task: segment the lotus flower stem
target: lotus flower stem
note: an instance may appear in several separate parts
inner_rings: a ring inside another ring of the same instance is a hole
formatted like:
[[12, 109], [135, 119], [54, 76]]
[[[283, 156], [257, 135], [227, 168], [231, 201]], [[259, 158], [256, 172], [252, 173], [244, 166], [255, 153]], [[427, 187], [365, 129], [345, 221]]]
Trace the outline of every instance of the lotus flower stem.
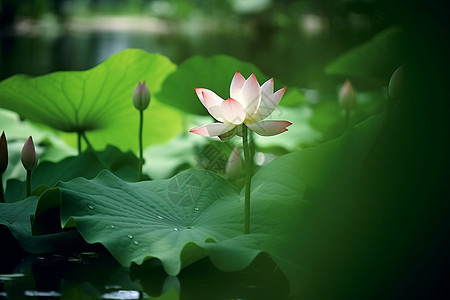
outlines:
[[243, 146], [245, 162], [245, 168], [246, 174], [245, 187], [244, 220], [244, 234], [250, 234], [250, 194], [251, 188], [252, 166], [251, 152], [250, 150], [248, 140], [248, 131], [247, 126], [243, 125], [242, 126]]
[[139, 132], [139, 138], [138, 136], [139, 142], [139, 157], [138, 176], [138, 181], [141, 181], [142, 175], [143, 156], [143, 142], [142, 138], [143, 134], [143, 120], [144, 116], [143, 114], [143, 110], [140, 110]]

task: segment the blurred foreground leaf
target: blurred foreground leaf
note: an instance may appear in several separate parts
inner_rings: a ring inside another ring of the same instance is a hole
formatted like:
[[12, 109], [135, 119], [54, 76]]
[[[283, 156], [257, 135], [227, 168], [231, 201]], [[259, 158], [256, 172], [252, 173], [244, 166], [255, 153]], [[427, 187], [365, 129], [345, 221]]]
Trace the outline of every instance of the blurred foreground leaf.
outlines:
[[379, 86], [386, 86], [392, 73], [403, 63], [405, 39], [404, 32], [400, 29], [396, 27], [391, 27], [381, 32], [371, 40], [365, 43], [355, 47], [345, 52], [339, 56], [333, 61], [326, 66], [325, 70], [327, 74], [340, 76], [343, 79], [348, 78], [360, 84], [367, 84]]

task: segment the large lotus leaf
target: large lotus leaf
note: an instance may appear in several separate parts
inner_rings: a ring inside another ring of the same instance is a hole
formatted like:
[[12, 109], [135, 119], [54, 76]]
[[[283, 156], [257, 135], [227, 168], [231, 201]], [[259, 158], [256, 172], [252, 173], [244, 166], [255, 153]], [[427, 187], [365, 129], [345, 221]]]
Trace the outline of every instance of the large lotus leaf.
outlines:
[[336, 75], [345, 78], [350, 78], [354, 80], [361, 80], [357, 83], [366, 84], [369, 82], [373, 85], [384, 86], [387, 84], [390, 77], [397, 67], [402, 64], [405, 52], [404, 45], [405, 36], [402, 30], [396, 27], [392, 27], [381, 32], [371, 40], [365, 43], [355, 47], [343, 53], [325, 67], [326, 74]]
[[243, 229], [242, 199], [236, 189], [224, 179], [208, 171], [190, 170], [179, 174], [171, 179], [133, 183], [126, 183], [106, 170], [93, 180], [79, 178], [59, 185], [63, 192], [61, 204], [61, 220], [65, 227], [75, 226], [88, 243], [101, 242], [121, 264], [128, 265], [132, 262], [140, 264], [147, 258], [155, 257], [160, 259], [169, 274], [176, 275], [182, 267], [206, 255], [201, 248], [207, 242], [219, 242], [240, 234]]
[[[79, 245], [82, 240], [77, 232], [73, 230], [57, 233], [39, 236], [32, 236], [30, 217], [35, 213], [39, 197], [30, 197], [14, 203], [0, 203], [0, 226], [6, 226], [17, 240], [22, 248], [26, 251], [32, 253], [36, 253], [59, 252], [63, 250], [73, 250], [75, 245]], [[42, 198], [51, 197], [59, 197], [59, 191], [50, 190], [40, 197]]]
[[[72, 71], [56, 72], [36, 77], [31, 77], [24, 75], [16, 75], [0, 82], [0, 107], [15, 111], [23, 117], [29, 120], [47, 125], [55, 129], [67, 132], [85, 132], [91, 142], [94, 146], [103, 148], [106, 144], [113, 144], [122, 149], [137, 149], [138, 117], [138, 112], [132, 104], [131, 96], [134, 88], [139, 81], [145, 80], [152, 94], [157, 94], [166, 76], [175, 70], [176, 66], [166, 57], [156, 54], [150, 54], [142, 50], [129, 49], [117, 53], [95, 67], [85, 71]], [[153, 97], [149, 108], [145, 111], [144, 132], [144, 145], [166, 141], [181, 130], [181, 114], [157, 101], [157, 97]]]
[[[193, 114], [206, 114], [208, 113], [197, 97], [195, 92], [195, 88], [206, 88], [213, 91], [224, 99], [229, 98], [229, 89], [231, 81], [236, 71], [240, 71], [246, 78], [254, 72], [260, 84], [269, 79], [259, 71], [257, 67], [252, 64], [238, 60], [228, 56], [218, 55], [208, 58], [197, 56], [191, 57], [182, 63], [175, 72], [171, 73], [164, 82], [161, 90], [157, 97], [163, 102]], [[276, 85], [280, 83], [275, 82]]]

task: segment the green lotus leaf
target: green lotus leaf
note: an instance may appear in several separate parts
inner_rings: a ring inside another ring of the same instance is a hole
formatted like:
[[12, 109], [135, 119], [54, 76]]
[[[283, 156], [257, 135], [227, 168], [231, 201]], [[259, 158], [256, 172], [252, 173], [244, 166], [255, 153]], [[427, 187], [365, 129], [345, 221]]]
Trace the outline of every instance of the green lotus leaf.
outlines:
[[[109, 170], [124, 180], [133, 181], [137, 181], [137, 171], [138, 159], [133, 153], [129, 152], [123, 153], [117, 148], [109, 145], [107, 148], [99, 152], [86, 151], [78, 156], [68, 157], [58, 162], [50, 162], [46, 161], [39, 164], [32, 174], [31, 189], [34, 195], [38, 196], [45, 190], [44, 186], [53, 186], [59, 181], [68, 181], [77, 177], [82, 177], [91, 179], [98, 175], [99, 172], [105, 169]], [[26, 194], [25, 182], [16, 179], [12, 179], [7, 181], [5, 197], [7, 202], [15, 202], [25, 198]], [[42, 188], [40, 193], [38, 187]]]
[[[77, 231], [73, 230], [45, 235], [39, 236], [32, 235], [30, 217], [35, 213], [39, 198], [35, 196], [13, 203], [0, 203], [0, 226], [6, 226], [12, 234], [17, 240], [22, 249], [30, 253], [46, 253], [50, 252], [59, 253], [65, 250], [72, 250], [76, 249], [76, 245], [80, 245], [83, 241]], [[58, 189], [57, 193], [53, 188], [40, 197], [57, 197], [59, 198], [53, 201], [59, 201], [60, 194]]]
[[183, 266], [191, 263], [207, 255], [200, 247], [211, 241], [219, 242], [241, 234], [243, 227], [242, 199], [236, 189], [224, 179], [208, 171], [190, 170], [181, 173], [169, 180], [162, 180], [133, 183], [127, 183], [107, 171], [101, 172], [93, 181], [79, 178], [66, 183], [59, 184], [63, 192], [61, 204], [61, 221], [65, 228], [75, 226], [88, 243], [101, 242], [122, 265], [128, 266], [131, 262], [140, 264], [146, 259], [153, 257], [160, 259], [169, 275], [177, 275]]
[[[231, 81], [236, 71], [240, 71], [246, 78], [254, 72], [260, 84], [261, 84], [269, 78], [261, 73], [257, 67], [252, 64], [224, 55], [218, 55], [208, 58], [197, 56], [191, 57], [182, 63], [175, 72], [171, 73], [164, 82], [161, 90], [157, 95], [158, 99], [165, 103], [183, 110], [184, 111], [195, 114], [208, 114], [207, 110], [203, 106], [196, 95], [195, 88], [206, 88], [211, 90], [226, 100], [229, 96], [229, 89]], [[281, 83], [275, 82], [276, 86]]]
[[402, 64], [404, 58], [404, 54], [407, 49], [404, 49], [405, 34], [400, 28], [394, 27], [390, 27], [378, 34], [371, 40], [346, 51], [326, 66], [325, 70], [327, 74], [339, 76], [344, 79], [349, 78], [353, 80], [358, 80], [358, 83], [366, 85], [370, 82], [372, 86], [383, 86], [387, 85], [389, 78], [398, 66]]
[[[33, 77], [22, 75], [16, 75], [0, 82], [0, 107], [14, 111], [30, 121], [41, 123], [61, 131], [75, 133], [85, 133], [94, 147], [104, 148], [106, 144], [113, 144], [122, 149], [137, 149], [138, 113], [132, 103], [131, 96], [134, 88], [139, 81], [145, 80], [152, 94], [157, 94], [166, 76], [175, 70], [176, 66], [167, 58], [161, 55], [148, 53], [142, 50], [130, 49], [117, 53], [95, 67], [85, 71], [70, 71], [56, 72], [41, 76]], [[153, 97], [150, 106], [145, 112], [144, 146], [166, 141], [181, 131], [181, 114], [158, 101], [157, 97]]]

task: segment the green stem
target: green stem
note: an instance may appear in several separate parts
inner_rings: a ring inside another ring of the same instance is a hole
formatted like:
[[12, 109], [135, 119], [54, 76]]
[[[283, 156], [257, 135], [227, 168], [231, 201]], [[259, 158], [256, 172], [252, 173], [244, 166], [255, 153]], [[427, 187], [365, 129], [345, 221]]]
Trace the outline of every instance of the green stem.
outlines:
[[81, 152], [81, 132], [77, 132], [77, 136], [78, 148], [78, 153], [80, 156]]
[[26, 197], [29, 197], [31, 194], [31, 171], [28, 171], [27, 169], [26, 184]]
[[248, 130], [245, 124], [242, 125], [243, 139], [243, 146], [245, 162], [246, 176], [245, 187], [244, 220], [244, 234], [250, 234], [250, 194], [251, 186], [252, 168], [252, 164], [251, 153], [248, 141]]
[[143, 133], [143, 110], [140, 110], [140, 114], [139, 131], [139, 138], [138, 136], [139, 142], [139, 158], [138, 177], [138, 181], [140, 181], [142, 177], [142, 173], [143, 157], [143, 143], [142, 139]]
[[2, 174], [0, 174], [0, 203], [5, 203], [4, 190], [3, 185]]
[[350, 110], [346, 109], [345, 112], [345, 130], [348, 130], [349, 129], [350, 117]]
[[86, 143], [88, 148], [89, 149], [93, 151], [94, 151], [94, 149], [92, 145], [89, 141], [84, 131], [83, 132], [82, 130], [81, 135]]

